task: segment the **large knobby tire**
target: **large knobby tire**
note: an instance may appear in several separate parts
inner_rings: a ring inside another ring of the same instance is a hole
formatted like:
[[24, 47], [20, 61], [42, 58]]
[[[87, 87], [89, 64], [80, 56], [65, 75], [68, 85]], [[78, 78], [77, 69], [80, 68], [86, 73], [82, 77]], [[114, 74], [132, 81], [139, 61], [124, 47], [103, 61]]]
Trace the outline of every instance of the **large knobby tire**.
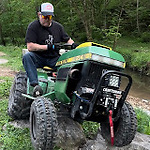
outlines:
[[126, 145], [130, 144], [134, 138], [137, 130], [137, 119], [136, 114], [132, 106], [129, 102], [127, 102], [125, 103], [130, 113], [130, 130], [129, 135], [126, 140]]
[[30, 114], [30, 108], [32, 101], [33, 100], [30, 100], [22, 96], [22, 93], [26, 94], [27, 92], [27, 77], [25, 72], [20, 72], [15, 76], [14, 81], [11, 88], [10, 93], [8, 107], [8, 114], [11, 118], [16, 119], [25, 119], [29, 118]]
[[[132, 106], [128, 103], [124, 103], [123, 107], [122, 108], [120, 117], [118, 121], [116, 122], [114, 122], [114, 145], [118, 147], [121, 147], [130, 144], [134, 138], [136, 133], [137, 127], [137, 120], [136, 115]], [[111, 143], [110, 132], [110, 127], [108, 123], [101, 123], [101, 133], [103, 137], [109, 144]]]
[[50, 99], [47, 99], [42, 97], [38, 97], [32, 104], [31, 106], [30, 113], [30, 133], [32, 144], [34, 148], [34, 149], [39, 150], [52, 150], [56, 141], [57, 133], [58, 122], [57, 121], [57, 116], [55, 108], [53, 104]]

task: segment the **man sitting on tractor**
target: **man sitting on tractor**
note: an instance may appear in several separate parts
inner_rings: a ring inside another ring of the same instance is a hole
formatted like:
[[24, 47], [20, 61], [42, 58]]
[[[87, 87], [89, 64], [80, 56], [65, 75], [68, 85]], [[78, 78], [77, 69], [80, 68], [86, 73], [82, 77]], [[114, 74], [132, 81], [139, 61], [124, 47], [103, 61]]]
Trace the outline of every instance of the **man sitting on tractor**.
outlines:
[[37, 11], [38, 19], [29, 24], [27, 31], [25, 40], [27, 44], [27, 48], [29, 52], [24, 55], [23, 58], [23, 65], [29, 79], [30, 85], [34, 87], [33, 92], [33, 96], [38, 96], [34, 94], [38, 91], [41, 93], [38, 95], [42, 95], [42, 90], [40, 86], [38, 85], [37, 68], [42, 68], [45, 66], [51, 67], [51, 68], [55, 69], [55, 65], [60, 55], [59, 56], [58, 46], [54, 44], [56, 43], [65, 42], [71, 45], [72, 45], [72, 49], [76, 47], [76, 44], [74, 42], [68, 35], [64, 30], [63, 26], [59, 23], [51, 19], [54, 15], [54, 8], [52, 4], [50, 3], [42, 3], [38, 12]]

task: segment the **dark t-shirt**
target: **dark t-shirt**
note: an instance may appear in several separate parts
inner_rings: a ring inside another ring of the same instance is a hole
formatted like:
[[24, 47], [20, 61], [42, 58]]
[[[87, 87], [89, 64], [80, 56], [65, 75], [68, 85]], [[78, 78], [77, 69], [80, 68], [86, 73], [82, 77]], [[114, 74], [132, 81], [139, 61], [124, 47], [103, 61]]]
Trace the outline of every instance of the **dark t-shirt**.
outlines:
[[[27, 44], [28, 43], [31, 42], [36, 43], [41, 45], [54, 44], [54, 43], [67, 42], [69, 39], [70, 38], [64, 30], [63, 26], [59, 23], [55, 21], [52, 21], [52, 25], [49, 27], [45, 27], [40, 24], [39, 20], [37, 20], [29, 24], [27, 31], [25, 40]], [[59, 52], [54, 50], [48, 50], [46, 51], [38, 51], [34, 52], [36, 53], [43, 57], [48, 57], [52, 58], [58, 56], [59, 56]]]

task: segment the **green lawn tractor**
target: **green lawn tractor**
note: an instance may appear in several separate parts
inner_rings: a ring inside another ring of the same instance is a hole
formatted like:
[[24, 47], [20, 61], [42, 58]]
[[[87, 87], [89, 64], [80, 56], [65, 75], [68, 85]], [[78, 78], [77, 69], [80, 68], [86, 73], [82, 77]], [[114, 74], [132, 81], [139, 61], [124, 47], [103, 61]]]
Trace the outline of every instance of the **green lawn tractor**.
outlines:
[[118, 147], [122, 147], [131, 143], [136, 133], [137, 125], [137, 121], [135, 113], [132, 106], [127, 102], [125, 101], [132, 84], [132, 78], [123, 72], [125, 67], [125, 61], [122, 55], [114, 51], [110, 48], [106, 46], [91, 42], [87, 42], [80, 45], [75, 49], [71, 50], [66, 50], [67, 45], [60, 45], [61, 51], [66, 51], [60, 57], [57, 62], [57, 70], [52, 70], [49, 68], [39, 70], [38, 73], [39, 85], [42, 87], [43, 95], [36, 97], [33, 96], [33, 89], [30, 85], [25, 72], [19, 72], [15, 77], [10, 93], [8, 108], [8, 114], [14, 119], [21, 119], [30, 118], [30, 132], [32, 144], [35, 149], [48, 150], [53, 149], [57, 136], [57, 130], [58, 126], [57, 115], [60, 111], [68, 113], [70, 118], [79, 122], [87, 121], [91, 121], [100, 123], [100, 130], [103, 137], [107, 142]]

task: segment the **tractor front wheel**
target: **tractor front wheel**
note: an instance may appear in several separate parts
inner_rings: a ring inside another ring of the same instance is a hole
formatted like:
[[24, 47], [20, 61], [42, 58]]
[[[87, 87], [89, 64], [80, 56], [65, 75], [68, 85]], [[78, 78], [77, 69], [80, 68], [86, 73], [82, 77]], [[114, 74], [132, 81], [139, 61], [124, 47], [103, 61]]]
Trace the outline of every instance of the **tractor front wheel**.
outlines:
[[[124, 104], [121, 111], [120, 118], [119, 117], [118, 121], [114, 122], [114, 145], [118, 147], [121, 147], [130, 144], [135, 136], [137, 127], [137, 120], [136, 115], [132, 106], [128, 103], [124, 103]], [[103, 137], [109, 144], [111, 143], [110, 132], [110, 128], [109, 123], [101, 123], [101, 133]]]
[[35, 149], [48, 150], [52, 150], [54, 146], [56, 140], [57, 132], [57, 127], [58, 125], [56, 111], [54, 106], [50, 99], [47, 99], [42, 97], [38, 97], [32, 104], [31, 106], [30, 115], [30, 132], [31, 140], [32, 144]]

